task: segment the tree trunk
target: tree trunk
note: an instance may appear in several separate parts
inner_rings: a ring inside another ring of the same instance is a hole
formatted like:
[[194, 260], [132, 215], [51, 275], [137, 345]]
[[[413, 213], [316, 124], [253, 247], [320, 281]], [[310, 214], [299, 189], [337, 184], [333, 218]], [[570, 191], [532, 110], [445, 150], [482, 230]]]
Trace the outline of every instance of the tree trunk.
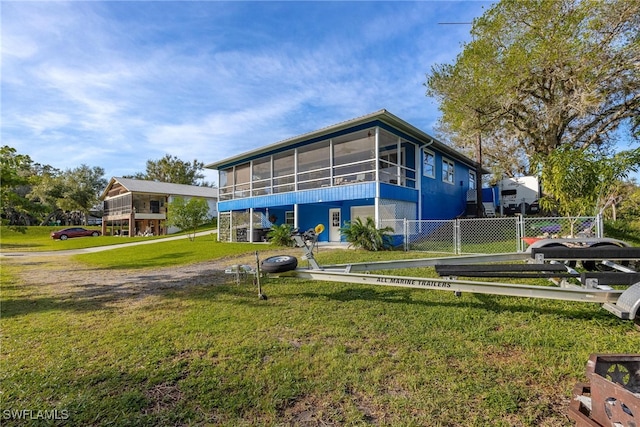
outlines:
[[57, 211], [55, 211], [51, 213], [41, 222], [40, 226], [47, 226], [56, 215], [57, 213]]

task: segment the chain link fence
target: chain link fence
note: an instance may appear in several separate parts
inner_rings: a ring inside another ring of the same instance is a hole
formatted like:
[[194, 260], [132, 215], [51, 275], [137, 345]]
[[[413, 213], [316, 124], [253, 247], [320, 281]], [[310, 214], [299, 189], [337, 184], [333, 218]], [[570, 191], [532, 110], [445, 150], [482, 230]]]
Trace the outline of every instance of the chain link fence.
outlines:
[[231, 212], [220, 212], [218, 216], [218, 240], [224, 242], [230, 242], [231, 240], [232, 229], [231, 228]]
[[[218, 225], [219, 241], [224, 242], [261, 242], [265, 240], [267, 232], [274, 224], [268, 219], [265, 213], [260, 211], [254, 211], [252, 215], [248, 211], [244, 211], [221, 212], [218, 216]], [[252, 232], [252, 237], [248, 234]]]
[[544, 238], [587, 237], [603, 237], [602, 217], [530, 217], [516, 216], [500, 218], [481, 218], [446, 220], [384, 220], [380, 222], [381, 227], [391, 226], [394, 231], [394, 242], [405, 250], [409, 250], [460, 254], [521, 252], [527, 249], [527, 241]]
[[228, 242], [247, 242], [248, 237], [247, 235], [249, 228], [249, 223], [250, 217], [249, 212], [243, 211], [233, 211], [231, 212], [223, 212], [219, 213], [218, 220], [219, 227], [218, 231], [219, 235], [219, 241]]

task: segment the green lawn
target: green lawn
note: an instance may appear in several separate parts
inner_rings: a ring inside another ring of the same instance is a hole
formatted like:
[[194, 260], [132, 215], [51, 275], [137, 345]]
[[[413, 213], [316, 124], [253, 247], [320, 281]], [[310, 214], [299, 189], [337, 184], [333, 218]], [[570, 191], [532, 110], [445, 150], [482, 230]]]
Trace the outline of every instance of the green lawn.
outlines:
[[[114, 245], [136, 241], [157, 239], [168, 236], [136, 237], [130, 238], [126, 237], [106, 236], [92, 237], [72, 238], [64, 241], [60, 240], [55, 240], [50, 237], [51, 232], [63, 229], [69, 227], [59, 226], [44, 226], [28, 227], [27, 232], [23, 233], [11, 230], [3, 225], [0, 229], [0, 252], [7, 252], [53, 251], [63, 250], [78, 249], [82, 248]], [[101, 227], [91, 226], [82, 227], [84, 228], [101, 231]]]
[[[469, 294], [456, 297], [449, 292], [319, 282], [285, 278], [267, 280], [262, 289], [270, 299], [259, 301], [254, 284], [216, 284], [164, 290], [133, 298], [115, 291], [99, 301], [86, 292], [60, 293], [48, 286], [27, 286], [18, 279], [18, 267], [3, 261], [0, 323], [2, 331], [0, 391], [2, 410], [56, 410], [69, 419], [58, 421], [65, 425], [225, 425], [230, 426], [279, 425], [505, 426], [573, 426], [566, 413], [574, 383], [585, 380], [585, 365], [591, 353], [638, 353], [640, 338], [632, 323], [619, 320], [596, 305]], [[266, 246], [215, 243], [208, 237], [146, 246], [153, 251], [119, 249], [73, 257], [72, 262], [102, 268], [153, 268], [218, 258], [270, 248]], [[382, 253], [321, 249], [317, 258], [325, 264], [407, 257], [400, 252]], [[3, 426], [14, 424], [0, 411]], [[434, 274], [430, 269], [410, 273]]]
[[[50, 237], [51, 232], [63, 229], [69, 227], [61, 226], [39, 226], [27, 227], [26, 234], [19, 231], [12, 230], [5, 226], [0, 226], [0, 252], [17, 252], [50, 251], [66, 250], [116, 245], [141, 241], [155, 240], [180, 235], [176, 234], [167, 236], [130, 237], [108, 236], [73, 238], [64, 241], [60, 240], [55, 240]], [[198, 228], [198, 232], [210, 231], [213, 233], [217, 231], [208, 227]], [[101, 231], [101, 227], [97, 226], [83, 226], [83, 228]]]

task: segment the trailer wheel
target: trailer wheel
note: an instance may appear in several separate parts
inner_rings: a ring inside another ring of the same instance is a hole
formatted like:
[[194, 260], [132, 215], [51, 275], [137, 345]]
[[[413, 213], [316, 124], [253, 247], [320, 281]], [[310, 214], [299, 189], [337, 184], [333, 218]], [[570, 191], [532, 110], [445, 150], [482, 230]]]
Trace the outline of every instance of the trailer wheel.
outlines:
[[[573, 260], [564, 260], [563, 263], [569, 267], [571, 268], [575, 268], [577, 263], [577, 261]], [[566, 245], [559, 243], [551, 243], [543, 246], [543, 247], [547, 248], [554, 247], [566, 247]]]
[[292, 256], [286, 255], [280, 255], [267, 258], [261, 262], [261, 268], [263, 272], [270, 273], [280, 273], [289, 271], [294, 270], [297, 266], [298, 262], [297, 258]]
[[[596, 261], [581, 261], [582, 266], [588, 271], [612, 271], [613, 269], [603, 264]], [[597, 243], [589, 247], [621, 247], [611, 243]], [[630, 262], [626, 261], [619, 263], [624, 266], [628, 266]]]

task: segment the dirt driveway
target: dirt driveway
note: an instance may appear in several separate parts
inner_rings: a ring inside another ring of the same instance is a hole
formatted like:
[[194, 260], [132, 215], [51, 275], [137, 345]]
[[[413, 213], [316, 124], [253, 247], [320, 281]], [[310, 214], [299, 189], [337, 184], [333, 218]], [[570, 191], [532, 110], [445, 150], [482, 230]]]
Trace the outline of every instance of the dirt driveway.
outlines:
[[[150, 269], [102, 269], [79, 263], [67, 255], [31, 255], [26, 253], [15, 256], [6, 256], [2, 258], [3, 265], [16, 266], [15, 270], [20, 282], [28, 287], [35, 294], [57, 295], [63, 297], [108, 300], [129, 300], [165, 292], [170, 289], [178, 289], [193, 286], [207, 286], [232, 282], [236, 276], [224, 273], [226, 268], [235, 264], [255, 266], [256, 262], [254, 254], [187, 265]], [[281, 249], [260, 252], [260, 259], [288, 252]], [[297, 255], [292, 251], [292, 255]]]

